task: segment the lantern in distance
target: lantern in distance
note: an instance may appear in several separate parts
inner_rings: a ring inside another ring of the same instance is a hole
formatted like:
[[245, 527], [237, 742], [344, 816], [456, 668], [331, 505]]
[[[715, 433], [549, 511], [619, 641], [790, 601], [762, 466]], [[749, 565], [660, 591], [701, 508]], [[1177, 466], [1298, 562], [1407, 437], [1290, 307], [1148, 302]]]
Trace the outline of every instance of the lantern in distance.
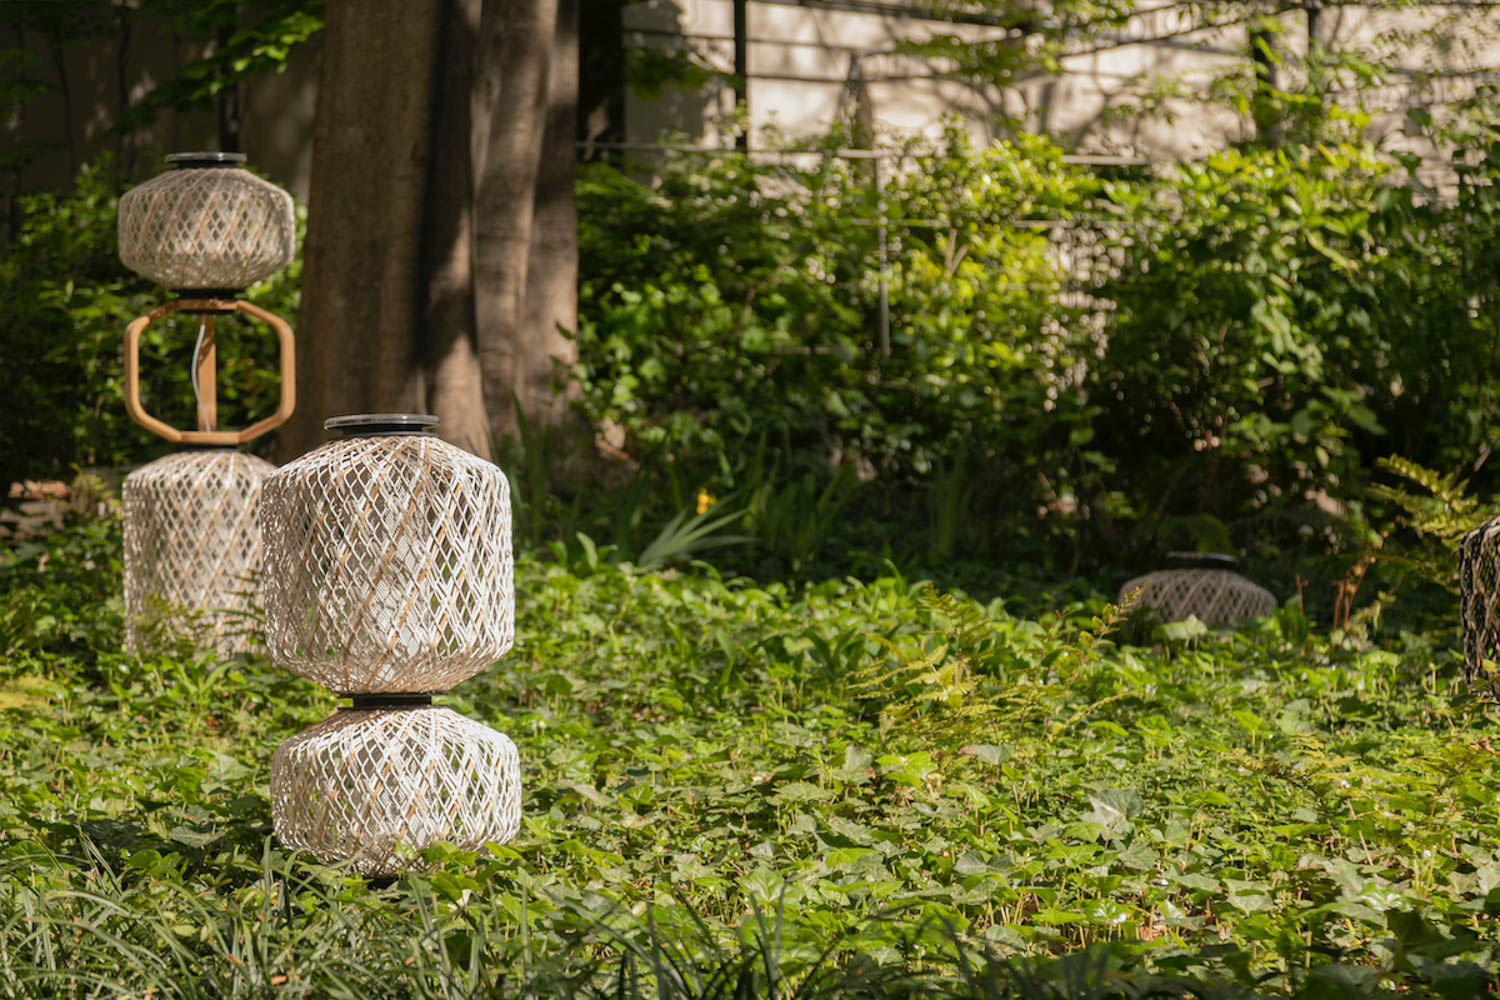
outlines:
[[[235, 153], [186, 153], [167, 157], [175, 168], [123, 194], [119, 204], [119, 253], [124, 264], [183, 295], [132, 321], [125, 330], [124, 396], [127, 413], [144, 428], [188, 449], [137, 469], [123, 486], [126, 543], [124, 569], [128, 613], [127, 645], [138, 650], [144, 635], [144, 615], [154, 607], [182, 609], [206, 619], [220, 653], [247, 649], [250, 617], [258, 603], [254, 595], [261, 542], [253, 508], [271, 465], [232, 450], [283, 423], [293, 412], [295, 376], [292, 330], [280, 317], [234, 297], [237, 291], [287, 265], [295, 252], [295, 221], [290, 194], [240, 168], [245, 156]], [[281, 394], [274, 414], [234, 432], [218, 425], [216, 318], [231, 313], [267, 323], [277, 335], [281, 353]], [[190, 368], [196, 407], [196, 429], [182, 430], [147, 412], [140, 397], [139, 343], [147, 325], [177, 311], [197, 317], [197, 336]]]
[[1237, 561], [1230, 555], [1206, 553], [1172, 552], [1163, 560], [1162, 569], [1129, 580], [1120, 589], [1117, 600], [1122, 603], [1135, 591], [1140, 590], [1137, 604], [1151, 619], [1162, 622], [1179, 621], [1192, 616], [1210, 626], [1231, 625], [1248, 618], [1257, 618], [1270, 614], [1277, 606], [1273, 595], [1236, 572]]
[[1465, 680], [1471, 689], [1493, 698], [1500, 694], [1500, 673], [1496, 670], [1500, 657], [1500, 516], [1486, 521], [1463, 536], [1458, 549], [1461, 630]]
[[274, 829], [282, 843], [373, 876], [386, 876], [417, 865], [416, 851], [440, 840], [472, 848], [514, 837], [520, 818], [520, 765], [511, 740], [431, 702], [431, 698], [494, 663], [513, 643], [514, 596], [509, 485], [498, 467], [436, 437], [433, 416], [379, 414], [335, 418], [324, 424], [342, 435], [283, 467], [264, 484], [259, 515], [265, 540], [265, 603], [268, 646], [276, 663], [352, 699], [354, 705], [283, 743], [272, 759], [271, 792]]

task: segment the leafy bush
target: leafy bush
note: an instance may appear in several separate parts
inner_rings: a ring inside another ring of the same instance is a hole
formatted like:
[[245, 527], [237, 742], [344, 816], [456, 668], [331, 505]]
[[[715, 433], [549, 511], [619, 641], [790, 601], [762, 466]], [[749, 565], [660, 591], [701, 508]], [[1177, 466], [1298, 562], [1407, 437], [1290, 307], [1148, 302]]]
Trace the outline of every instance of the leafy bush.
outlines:
[[[1427, 192], [1396, 158], [1356, 145], [1230, 151], [1147, 175], [1103, 175], [1065, 164], [1056, 146], [1031, 136], [975, 151], [956, 135], [939, 151], [912, 149], [879, 192], [857, 162], [678, 160], [654, 189], [602, 170], [580, 184], [582, 231], [581, 376], [592, 417], [621, 425], [648, 470], [666, 469], [674, 495], [703, 482], [716, 492], [759, 488], [768, 464], [790, 485], [811, 474], [815, 494], [847, 467], [869, 484], [843, 520], [885, 540], [897, 558], [950, 561], [956, 554], [1051, 560], [1055, 572], [1144, 557], [1164, 547], [1262, 547], [1286, 585], [1307, 567], [1301, 553], [1357, 548], [1374, 459], [1394, 451], [1433, 468], [1480, 467], [1495, 438], [1485, 417], [1496, 392], [1493, 248], [1500, 211], [1500, 154], [1476, 145], [1451, 201]], [[1044, 225], [1074, 222], [1088, 267], [1075, 273]], [[883, 277], [891, 316], [891, 355], [881, 356], [877, 319]], [[884, 212], [891, 234], [882, 269], [872, 222]], [[1494, 477], [1484, 468], [1475, 484], [1485, 493]]]
[[1117, 460], [1113, 487], [1149, 508], [1180, 515], [1203, 511], [1227, 520], [1272, 507], [1305, 504], [1314, 493], [1356, 500], [1367, 485], [1375, 457], [1393, 450], [1420, 462], [1447, 469], [1472, 460], [1492, 437], [1482, 418], [1494, 393], [1493, 322], [1474, 313], [1471, 298], [1494, 281], [1464, 273], [1464, 253], [1477, 237], [1466, 218], [1472, 206], [1421, 202], [1388, 160], [1367, 149], [1346, 147], [1226, 152], [1170, 170], [1158, 185], [1109, 187], [1110, 197], [1133, 223], [1117, 273], [1098, 290], [1115, 304], [1106, 350], [1087, 381], [1101, 450]]
[[[579, 186], [581, 274], [578, 371], [591, 417], [628, 431], [628, 449], [652, 468], [669, 466], [673, 493], [684, 482], [755, 497], [742, 529], [759, 537], [784, 533], [755, 512], [785, 504], [765, 490], [769, 472], [790, 492], [844, 494], [841, 468], [878, 485], [856, 504], [855, 520], [904, 524], [920, 546], [952, 555], [959, 524], [983, 525], [990, 540], [1008, 531], [1028, 536], [1038, 511], [1056, 503], [1058, 486], [1103, 459], [1087, 451], [1089, 410], [1069, 385], [1081, 359], [1075, 312], [1058, 297], [1068, 281], [1050, 249], [1046, 229], [1013, 226], [1017, 220], [1052, 220], [1074, 212], [1096, 185], [1088, 175], [1065, 166], [1055, 145], [1029, 136], [978, 152], [957, 132], [940, 151], [913, 149], [880, 192], [866, 166], [812, 153], [773, 163], [730, 157], [676, 160], [653, 187], [604, 167], [585, 174]], [[890, 355], [883, 356], [879, 320], [882, 283], [890, 315]], [[890, 234], [882, 268], [876, 223], [883, 210]], [[932, 533], [920, 528], [929, 493], [939, 509]], [[801, 536], [802, 552], [826, 548], [826, 539]]]

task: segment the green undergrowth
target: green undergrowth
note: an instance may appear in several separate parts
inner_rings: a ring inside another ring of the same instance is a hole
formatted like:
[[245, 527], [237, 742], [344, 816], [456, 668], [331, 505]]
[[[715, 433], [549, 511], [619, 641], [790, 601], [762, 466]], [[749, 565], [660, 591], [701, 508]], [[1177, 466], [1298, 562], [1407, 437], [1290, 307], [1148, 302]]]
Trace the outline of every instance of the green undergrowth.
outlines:
[[719, 579], [709, 567], [659, 573], [518, 559], [517, 648], [441, 701], [510, 734], [524, 762], [524, 823], [517, 839], [480, 857], [435, 848], [433, 870], [383, 886], [285, 852], [272, 840], [267, 778], [276, 743], [336, 710], [334, 697], [252, 655], [219, 661], [185, 647], [134, 660], [121, 652], [117, 529], [93, 523], [0, 553], [0, 997], [937, 996], [1477, 996], [1493, 986], [1500, 890], [1495, 719], [1456, 691], [1457, 654], [1411, 634], [1377, 648], [1350, 635], [1317, 635], [1292, 607], [1236, 634], [1174, 627], [1148, 648], [1116, 645], [1115, 611], [1098, 604], [1027, 618], [895, 575], [790, 586]]

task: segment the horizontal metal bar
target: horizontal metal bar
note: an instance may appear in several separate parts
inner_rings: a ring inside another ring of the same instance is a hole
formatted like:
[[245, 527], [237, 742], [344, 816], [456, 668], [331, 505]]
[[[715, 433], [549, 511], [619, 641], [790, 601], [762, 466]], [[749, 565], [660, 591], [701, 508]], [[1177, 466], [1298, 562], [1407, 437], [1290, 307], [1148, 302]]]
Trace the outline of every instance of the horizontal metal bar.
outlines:
[[[835, 150], [792, 150], [762, 147], [741, 150], [729, 147], [706, 147], [683, 144], [663, 144], [632, 142], [589, 142], [580, 140], [575, 145], [582, 148], [627, 151], [708, 155], [770, 155], [786, 157], [795, 156], [831, 156], [837, 158], [855, 160], [876, 160], [906, 157], [924, 158], [924, 154], [910, 152], [902, 150], [843, 148]], [[1074, 165], [1111, 166], [1148, 166], [1154, 163], [1177, 162], [1109, 154], [1062, 154], [1062, 162]]]

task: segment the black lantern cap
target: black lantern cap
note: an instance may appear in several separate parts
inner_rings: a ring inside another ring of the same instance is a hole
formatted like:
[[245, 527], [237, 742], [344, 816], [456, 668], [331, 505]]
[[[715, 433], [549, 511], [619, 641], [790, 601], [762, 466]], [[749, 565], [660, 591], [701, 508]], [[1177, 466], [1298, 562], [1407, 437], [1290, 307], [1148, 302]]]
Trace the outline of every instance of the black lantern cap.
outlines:
[[1234, 571], [1238, 566], [1237, 559], [1231, 555], [1219, 553], [1205, 553], [1178, 551], [1167, 553], [1160, 566], [1165, 569], [1212, 569]]
[[416, 434], [432, 432], [440, 422], [437, 417], [425, 414], [395, 413], [347, 415], [329, 418], [324, 423], [325, 430], [337, 431], [344, 437], [398, 434]]
[[246, 155], [242, 153], [228, 152], [196, 151], [171, 154], [165, 157], [166, 162], [178, 169], [188, 169], [222, 167], [236, 167], [246, 162]]
[[340, 696], [351, 698], [351, 706], [341, 706], [340, 711], [390, 710], [431, 707], [433, 703], [433, 694], [416, 692], [417, 693], [392, 692], [384, 693], [344, 694]]

